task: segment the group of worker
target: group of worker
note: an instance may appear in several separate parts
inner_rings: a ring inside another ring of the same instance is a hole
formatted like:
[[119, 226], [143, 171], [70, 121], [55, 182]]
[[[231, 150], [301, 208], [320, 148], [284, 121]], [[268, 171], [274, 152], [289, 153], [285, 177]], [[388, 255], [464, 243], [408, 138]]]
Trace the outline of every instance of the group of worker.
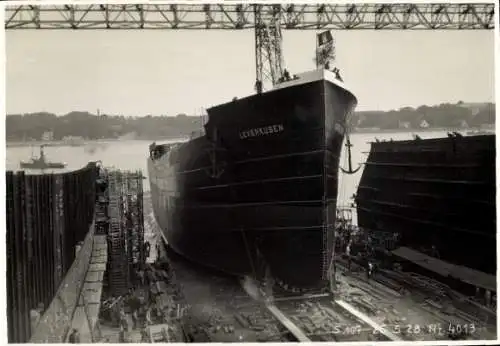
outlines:
[[289, 81], [298, 79], [299, 77], [296, 75], [291, 76], [288, 70], [284, 68], [282, 76], [278, 79], [278, 82], [281, 83]]
[[[163, 309], [158, 305], [157, 298], [160, 293], [154, 291], [154, 286], [158, 280], [162, 280], [165, 278], [161, 278], [151, 269], [145, 272], [152, 274], [146, 276], [147, 283], [146, 287], [149, 286], [149, 290], [142, 296], [131, 289], [127, 295], [117, 307], [118, 315], [118, 321], [120, 329], [120, 341], [124, 343], [125, 333], [134, 329], [140, 329], [143, 341], [144, 342], [149, 342], [150, 335], [147, 331], [149, 325], [153, 325], [154, 323], [159, 321], [166, 324], [169, 320], [169, 314], [167, 309]], [[130, 310], [130, 319], [129, 319], [125, 310], [126, 305]]]
[[[374, 273], [376, 267], [374, 261], [367, 257], [365, 261], [364, 260], [365, 263], [366, 279], [369, 280], [371, 279]], [[351, 254], [351, 243], [348, 243], [346, 247], [345, 254], [347, 258], [347, 268], [350, 273], [351, 270], [352, 257]]]
[[479, 301], [483, 303], [486, 307], [495, 309], [496, 307], [496, 298], [489, 289], [481, 289], [480, 287], [476, 287], [475, 298]]
[[[168, 262], [164, 261], [161, 256], [161, 252], [160, 245], [156, 243], [156, 257], [155, 262], [153, 266], [145, 261], [150, 257], [151, 253], [151, 245], [147, 240], [144, 244], [144, 260], [142, 264], [137, 268], [136, 273], [139, 284], [143, 286], [148, 286], [153, 283], [159, 280], [153, 269], [154, 266], [160, 267], [168, 270]], [[162, 279], [167, 281], [170, 279], [164, 275], [162, 270]]]
[[[347, 261], [347, 267], [349, 273], [352, 268], [352, 263], [353, 257], [352, 250], [354, 242], [354, 238], [350, 232], [343, 232], [346, 230], [342, 227], [337, 228], [337, 234], [341, 241], [340, 240], [341, 251], [343, 250], [345, 257]], [[372, 244], [371, 238], [369, 236], [364, 245], [364, 249], [362, 252], [362, 261], [364, 264], [364, 269], [366, 273], [366, 279], [369, 280], [372, 278], [376, 270], [376, 266], [375, 261], [371, 260], [374, 258], [374, 250]]]

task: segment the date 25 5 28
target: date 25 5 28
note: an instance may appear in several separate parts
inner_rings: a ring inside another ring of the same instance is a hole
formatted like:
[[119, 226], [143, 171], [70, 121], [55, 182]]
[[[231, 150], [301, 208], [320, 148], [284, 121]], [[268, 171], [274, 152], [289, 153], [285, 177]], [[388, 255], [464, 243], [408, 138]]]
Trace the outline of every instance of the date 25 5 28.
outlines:
[[[459, 334], [473, 334], [476, 330], [475, 324], [450, 324], [446, 325], [444, 324], [436, 323], [434, 324], [429, 324], [423, 325], [415, 324], [393, 325], [385, 325], [381, 326], [381, 329], [396, 334], [404, 334], [408, 335], [413, 334], [432, 334], [436, 335]], [[375, 329], [373, 333], [380, 333], [380, 329]]]

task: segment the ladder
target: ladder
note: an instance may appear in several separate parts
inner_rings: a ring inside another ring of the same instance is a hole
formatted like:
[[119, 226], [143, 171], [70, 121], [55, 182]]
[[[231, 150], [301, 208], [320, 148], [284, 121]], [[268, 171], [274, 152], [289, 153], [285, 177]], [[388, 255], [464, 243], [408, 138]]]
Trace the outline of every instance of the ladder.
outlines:
[[110, 225], [108, 237], [110, 245], [108, 261], [109, 259], [108, 274], [109, 286], [113, 296], [118, 296], [125, 295], [128, 290], [128, 280], [127, 266], [124, 249], [124, 236], [122, 230], [122, 214], [123, 202], [121, 197], [122, 193], [121, 184], [121, 180], [118, 172], [110, 172], [109, 177], [109, 198], [108, 213], [110, 217]]

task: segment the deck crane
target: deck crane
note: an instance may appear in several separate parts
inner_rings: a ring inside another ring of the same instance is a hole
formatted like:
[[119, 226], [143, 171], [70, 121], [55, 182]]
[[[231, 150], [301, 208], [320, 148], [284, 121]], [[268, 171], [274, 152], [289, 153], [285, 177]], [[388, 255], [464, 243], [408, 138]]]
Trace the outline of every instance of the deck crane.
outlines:
[[5, 30], [42, 29], [68, 29], [73, 30], [106, 29], [145, 30], [149, 29], [176, 30], [239, 30], [254, 29], [255, 35], [256, 85], [264, 91], [277, 82], [284, 70], [282, 46], [282, 30], [468, 30], [494, 30], [494, 2], [489, 3], [421, 4], [264, 4], [200, 4], [194, 5], [180, 4], [109, 4], [75, 5], [6, 5]]

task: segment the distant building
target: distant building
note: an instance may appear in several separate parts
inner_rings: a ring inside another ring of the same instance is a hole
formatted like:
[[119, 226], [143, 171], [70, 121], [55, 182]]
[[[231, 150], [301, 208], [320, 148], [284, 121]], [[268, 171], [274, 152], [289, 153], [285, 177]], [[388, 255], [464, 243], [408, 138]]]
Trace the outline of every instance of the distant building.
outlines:
[[461, 120], [460, 120], [458, 125], [459, 125], [460, 128], [469, 128], [469, 125], [467, 121], [463, 119]]
[[411, 127], [411, 123], [408, 121], [398, 121], [398, 128], [401, 129], [409, 129]]
[[419, 125], [420, 128], [429, 128], [430, 126], [429, 122], [425, 119], [422, 119]]
[[359, 126], [366, 120], [366, 116], [361, 114], [361, 115], [358, 116], [358, 119], [356, 124], [353, 125], [358, 126]]
[[496, 115], [495, 117], [495, 112], [496, 108], [494, 104], [488, 104], [487, 106], [482, 109], [469, 120], [469, 126], [472, 127], [476, 128], [481, 127], [489, 128], [494, 127], [495, 121]]
[[83, 137], [79, 136], [64, 136], [62, 139], [64, 143], [73, 146], [77, 146], [82, 145], [84, 144], [84, 140]]
[[51, 131], [47, 131], [42, 134], [41, 139], [43, 141], [52, 141], [54, 136], [53, 137], [53, 132]]
[[458, 103], [458, 105], [471, 111], [472, 116], [476, 116], [480, 111], [487, 107], [487, 103], [467, 103], [461, 102], [463, 103]]

